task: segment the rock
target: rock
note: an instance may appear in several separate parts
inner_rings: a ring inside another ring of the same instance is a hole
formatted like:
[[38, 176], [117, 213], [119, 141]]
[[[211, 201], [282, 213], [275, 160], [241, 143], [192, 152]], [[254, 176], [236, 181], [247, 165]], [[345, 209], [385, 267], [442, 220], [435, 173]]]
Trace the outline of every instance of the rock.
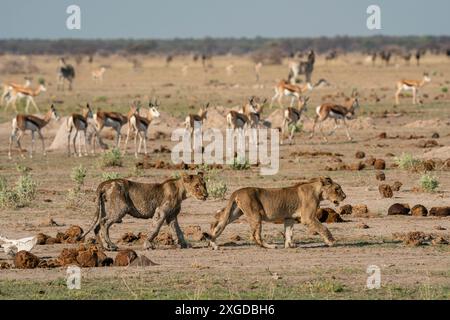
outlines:
[[362, 159], [365, 158], [365, 153], [362, 151], [358, 151], [355, 153], [355, 157], [358, 159]]
[[424, 161], [423, 160], [422, 165], [424, 170], [427, 171], [432, 171], [436, 168], [436, 164], [434, 160], [429, 159]]
[[36, 244], [39, 245], [45, 245], [47, 240], [50, 237], [47, 235], [42, 233], [38, 233], [40, 234], [37, 234], [36, 239], [37, 237], [37, 241]]
[[184, 234], [192, 239], [192, 240], [197, 241], [201, 241], [205, 239], [205, 238], [202, 231], [200, 226], [196, 225], [190, 225], [185, 228], [184, 229]]
[[352, 213], [352, 206], [349, 204], [341, 206], [338, 210], [338, 213], [341, 215], [351, 215]]
[[437, 226], [435, 226], [434, 229], [438, 230], [442, 230], [440, 231], [445, 230], [447, 229], [439, 225]]
[[131, 266], [143, 267], [150, 266], [158, 265], [158, 264], [150, 260], [150, 259], [143, 255], [141, 255], [131, 262], [130, 265]]
[[384, 172], [382, 171], [377, 171], [376, 176], [376, 180], [381, 181], [385, 181], [386, 177]]
[[3, 269], [10, 269], [12, 267], [9, 263], [5, 262], [0, 262], [0, 270]]
[[432, 139], [436, 139], [440, 138], [440, 137], [439, 133], [435, 132], [434, 132], [431, 137]]
[[132, 232], [128, 232], [124, 234], [123, 234], [120, 240], [121, 243], [126, 243], [124, 244], [133, 243], [139, 239], [138, 236], [134, 235]]
[[401, 182], [397, 181], [396, 181], [392, 184], [391, 189], [394, 191], [400, 191], [400, 187], [401, 188], [403, 184]]
[[363, 223], [359, 223], [357, 226], [357, 228], [363, 229], [367, 229], [370, 228], [367, 224]]
[[429, 212], [429, 216], [449, 216], [450, 214], [450, 207], [432, 207]]
[[171, 233], [165, 231], [161, 231], [155, 239], [154, 241], [157, 243], [164, 245], [174, 245], [175, 243]]
[[393, 196], [393, 192], [390, 186], [386, 184], [383, 184], [379, 185], [379, 191], [380, 195], [384, 198], [392, 198]]
[[380, 139], [386, 139], [387, 137], [387, 133], [385, 132], [383, 132], [379, 134], [378, 137]]
[[413, 206], [411, 210], [411, 214], [414, 216], [427, 216], [428, 212], [428, 210], [422, 205], [418, 204], [418, 205]]
[[386, 164], [384, 160], [382, 159], [376, 159], [374, 163], [374, 168], [377, 170], [384, 170], [386, 168]]
[[33, 269], [37, 267], [39, 264], [40, 260], [37, 256], [27, 251], [23, 250], [18, 252], [17, 253], [14, 258], [14, 264], [15, 268], [22, 269]]
[[375, 164], [376, 160], [375, 158], [371, 156], [372, 157], [370, 157], [365, 160], [365, 164], [369, 166], [373, 166]]
[[449, 244], [449, 242], [447, 240], [440, 236], [437, 236], [433, 238], [431, 242], [434, 245], [438, 245]]
[[388, 210], [388, 215], [408, 215], [410, 211], [410, 209], [408, 205], [398, 203], [394, 203], [396, 204], [391, 205]]
[[77, 259], [76, 257], [79, 266], [82, 267], [97, 267], [98, 265], [98, 254], [97, 256], [98, 249], [95, 245], [91, 245], [88, 249], [84, 248], [86, 250], [79, 250], [78, 252]]
[[61, 266], [74, 265], [78, 265], [77, 257], [78, 255], [78, 250], [74, 248], [64, 248], [61, 252], [57, 259], [57, 261]]
[[137, 253], [133, 250], [129, 249], [127, 249], [119, 251], [114, 260], [114, 266], [126, 266], [130, 265], [138, 256]]
[[353, 205], [352, 208], [352, 215], [355, 216], [364, 216], [368, 214], [368, 209], [367, 205], [363, 204], [359, 204], [357, 205]]
[[48, 245], [58, 244], [62, 242], [57, 238], [49, 237], [48, 239], [47, 237], [45, 244]]
[[349, 169], [353, 171], [359, 171], [364, 169], [365, 167], [364, 162], [363, 164], [360, 160], [360, 162], [354, 163], [349, 166]]
[[320, 222], [331, 223], [335, 223], [344, 222], [344, 221], [337, 212], [336, 212], [331, 208], [319, 208], [316, 214], [317, 217]]

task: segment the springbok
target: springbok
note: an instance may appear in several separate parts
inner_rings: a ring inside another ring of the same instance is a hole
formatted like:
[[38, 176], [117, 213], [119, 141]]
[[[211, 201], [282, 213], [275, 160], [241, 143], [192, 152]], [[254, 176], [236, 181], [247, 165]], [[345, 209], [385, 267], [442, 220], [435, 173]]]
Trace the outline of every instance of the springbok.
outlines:
[[260, 118], [264, 108], [264, 104], [267, 102], [267, 98], [260, 102], [260, 98], [251, 97], [249, 98], [249, 102], [247, 104], [243, 105], [239, 111], [239, 113], [246, 115], [248, 119], [248, 124], [250, 128], [258, 128], [259, 126]]
[[255, 64], [254, 68], [255, 72], [256, 82], [259, 82], [260, 78], [260, 74], [262, 66], [263, 66], [262, 62], [259, 62]]
[[46, 92], [46, 87], [41, 83], [37, 89], [33, 89], [29, 87], [25, 87], [14, 85], [10, 85], [8, 88], [7, 101], [5, 109], [5, 112], [11, 104], [12, 104], [15, 111], [18, 112], [16, 103], [17, 99], [26, 99], [26, 105], [25, 112], [28, 113], [30, 103], [33, 105], [37, 112], [41, 112], [35, 103], [34, 98], [38, 96], [42, 92]]
[[250, 122], [250, 120], [245, 114], [232, 110], [230, 111], [229, 111], [226, 117], [227, 121], [227, 128], [231, 129], [234, 131], [237, 129], [241, 131], [246, 129]]
[[308, 91], [312, 90], [313, 86], [309, 82], [304, 85], [299, 85], [291, 84], [285, 80], [281, 80], [275, 88], [275, 94], [271, 100], [270, 108], [272, 108], [274, 101], [277, 99], [280, 107], [283, 108], [282, 104], [282, 100], [283, 96], [291, 96], [291, 102], [290, 106], [291, 108], [294, 104], [295, 99], [300, 100], [301, 95]]
[[343, 105], [336, 104], [332, 103], [325, 103], [321, 105], [316, 108], [316, 115], [310, 137], [310, 140], [314, 135], [315, 127], [317, 122], [319, 122], [319, 127], [323, 137], [326, 142], [328, 141], [322, 130], [322, 124], [325, 120], [329, 118], [334, 120], [335, 126], [329, 135], [333, 134], [339, 126], [337, 121], [341, 119], [345, 127], [348, 140], [351, 141], [352, 139], [349, 132], [347, 122], [346, 124], [346, 119], [354, 119], [356, 110], [359, 108], [359, 102], [356, 94], [352, 94], [352, 98], [347, 98]]
[[[307, 111], [307, 102], [309, 101], [309, 97], [301, 97], [298, 102], [298, 108], [289, 107], [283, 111], [284, 113], [282, 127], [282, 135], [281, 144], [284, 144], [284, 139], [286, 132], [289, 132], [289, 138], [289, 143], [292, 144], [294, 134], [296, 130], [297, 125], [301, 119], [303, 113]], [[289, 131], [289, 127], [291, 125], [291, 130]]]
[[22, 157], [24, 157], [20, 143], [20, 139], [27, 130], [31, 131], [32, 142], [31, 143], [30, 158], [32, 158], [33, 154], [35, 139], [35, 132], [37, 132], [42, 143], [42, 147], [44, 156], [46, 155], [45, 145], [43, 135], [42, 137], [41, 129], [47, 125], [52, 119], [57, 119], [58, 121], [59, 117], [53, 104], [52, 104], [49, 110], [44, 117], [45, 118], [40, 118], [32, 115], [24, 114], [19, 114], [15, 116], [12, 120], [12, 130], [9, 142], [8, 158], [11, 159], [11, 152], [12, 144], [13, 140], [16, 140], [18, 146]]
[[104, 67], [99, 68], [101, 69], [93, 70], [91, 74], [92, 75], [92, 79], [96, 82], [103, 82], [103, 76], [106, 70], [106, 68]]
[[[86, 144], [87, 144], [86, 133], [88, 126], [88, 118], [93, 118], [93, 113], [91, 109], [89, 104], [87, 104], [82, 114], [73, 113], [70, 117], [67, 118], [67, 129], [68, 133], [67, 137], [68, 143], [68, 156], [71, 157], [70, 143], [70, 139], [72, 131], [75, 130], [75, 133], [73, 137], [73, 145], [74, 153], [76, 156], [76, 139], [78, 135], [79, 131], [82, 131], [84, 136], [84, 152], [86, 156], [88, 154]], [[78, 154], [80, 158], [82, 156], [81, 149], [81, 134], [80, 137], [79, 146], [79, 150]]]
[[69, 84], [69, 90], [72, 90], [72, 84], [73, 80], [75, 77], [75, 70], [73, 66], [69, 64], [66, 64], [65, 60], [64, 58], [60, 58], [60, 66], [58, 70], [57, 79], [57, 89], [58, 91], [61, 87], [64, 92], [64, 86], [65, 80], [67, 80]]
[[[160, 114], [157, 108], [160, 104], [158, 104], [156, 100], [153, 104], [150, 100], [146, 117], [139, 116], [138, 111], [131, 115], [128, 122], [128, 128], [127, 137], [125, 142], [124, 153], [126, 153], [128, 141], [132, 129], [134, 132], [134, 137], [135, 155], [136, 159], [141, 150], [142, 141], [144, 145], [144, 154], [147, 155], [147, 136], [148, 130], [150, 125], [153, 120], [160, 117]], [[137, 138], [138, 134], [140, 139], [139, 141], [139, 145], [137, 148]]]
[[28, 88], [31, 86], [31, 82], [30, 78], [25, 78], [25, 83], [24, 85], [16, 84], [18, 83], [8, 82], [3, 84], [3, 90], [2, 95], [0, 100], [0, 104], [2, 105], [6, 103], [10, 96], [10, 91], [11, 91], [13, 87], [17, 87]]
[[116, 137], [115, 148], [119, 148], [121, 140], [121, 130], [122, 126], [128, 122], [128, 117], [120, 113], [116, 112], [106, 112], [98, 110], [93, 116], [95, 124], [96, 129], [95, 136], [96, 134], [96, 139], [94, 139], [94, 143], [93, 148], [95, 154], [95, 140], [100, 144], [100, 134], [101, 130], [105, 127], [111, 127], [116, 133]]
[[207, 113], [210, 103], [208, 102], [207, 104], [200, 108], [198, 114], [189, 114], [185, 119], [185, 126], [186, 130], [189, 130], [192, 134], [194, 130], [194, 128], [202, 128], [204, 120], [208, 119], [207, 118]]
[[408, 91], [412, 91], [413, 96], [412, 99], [412, 103], [415, 104], [417, 103], [417, 96], [419, 89], [429, 82], [431, 82], [431, 79], [427, 73], [424, 73], [423, 79], [421, 80], [401, 80], [397, 82], [397, 90], [395, 94], [395, 101], [397, 106], [399, 103], [399, 96], [400, 94], [403, 90]]

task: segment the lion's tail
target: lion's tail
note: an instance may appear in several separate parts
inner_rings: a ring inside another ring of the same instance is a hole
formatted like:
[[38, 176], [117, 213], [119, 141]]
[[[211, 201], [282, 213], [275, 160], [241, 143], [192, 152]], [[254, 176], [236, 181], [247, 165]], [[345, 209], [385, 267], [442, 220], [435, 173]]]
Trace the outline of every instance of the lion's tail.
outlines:
[[96, 209], [93, 223], [92, 224], [89, 229], [77, 238], [78, 241], [83, 240], [94, 228], [98, 226], [100, 222], [100, 218], [101, 214], [104, 209], [104, 195], [103, 191], [100, 187], [97, 191], [96, 200]]

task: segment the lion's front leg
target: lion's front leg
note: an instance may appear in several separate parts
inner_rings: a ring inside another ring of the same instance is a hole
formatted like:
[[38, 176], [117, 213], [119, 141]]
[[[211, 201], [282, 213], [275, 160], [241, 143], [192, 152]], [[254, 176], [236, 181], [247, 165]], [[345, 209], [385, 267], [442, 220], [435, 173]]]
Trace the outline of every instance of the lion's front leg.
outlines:
[[328, 246], [333, 246], [335, 242], [335, 240], [332, 235], [328, 228], [321, 223], [317, 218], [315, 214], [315, 213], [317, 209], [313, 208], [314, 209], [306, 209], [302, 210], [301, 222], [308, 227], [310, 231], [316, 232], [320, 234], [324, 241]]
[[154, 248], [153, 241], [159, 233], [159, 232], [167, 217], [169, 212], [170, 212], [171, 207], [169, 202], [166, 202], [161, 206], [156, 209], [154, 215], [153, 219], [154, 227], [153, 231], [150, 233], [147, 239], [144, 244], [144, 249], [152, 249]]

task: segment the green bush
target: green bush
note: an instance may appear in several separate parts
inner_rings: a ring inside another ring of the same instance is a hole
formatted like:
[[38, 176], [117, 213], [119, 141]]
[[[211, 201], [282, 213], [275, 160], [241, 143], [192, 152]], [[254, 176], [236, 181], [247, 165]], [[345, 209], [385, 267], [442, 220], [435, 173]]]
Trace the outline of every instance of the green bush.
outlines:
[[246, 170], [250, 168], [250, 165], [248, 160], [246, 159], [244, 159], [237, 157], [235, 158], [234, 159], [232, 165], [231, 163], [231, 168], [234, 170]]
[[121, 175], [119, 173], [115, 172], [105, 172], [103, 173], [102, 174], [102, 181], [105, 181], [117, 179], [121, 178]]
[[224, 199], [225, 195], [228, 190], [227, 184], [222, 180], [218, 181], [212, 181], [210, 180], [207, 184], [208, 195], [213, 198], [216, 199]]
[[443, 93], [447, 93], [448, 91], [448, 87], [442, 87], [441, 90]]
[[71, 174], [70, 176], [73, 182], [75, 182], [77, 186], [77, 188], [79, 191], [84, 184], [84, 182], [87, 174], [87, 170], [81, 163], [79, 166], [72, 168]]
[[121, 167], [123, 163], [122, 160], [122, 155], [119, 149], [117, 148], [112, 148], [114, 149], [104, 152], [101, 158], [100, 159], [100, 164], [99, 162], [100, 167], [104, 168], [107, 167]]
[[423, 174], [419, 180], [419, 184], [422, 190], [428, 192], [435, 192], [436, 190], [439, 186], [439, 182], [436, 177], [427, 174], [424, 175]]
[[402, 153], [401, 157], [396, 157], [394, 160], [398, 167], [405, 170], [411, 170], [416, 171], [419, 169], [422, 162], [418, 159], [414, 158], [411, 154], [406, 153]]
[[27, 174], [21, 175], [13, 188], [9, 187], [5, 178], [0, 176], [0, 208], [16, 208], [25, 207], [29, 205], [31, 201], [35, 199], [37, 191], [37, 183], [33, 180], [31, 176]]
[[294, 132], [297, 133], [302, 131], [303, 129], [303, 125], [300, 123], [295, 123], [290, 125], [289, 124], [288, 129], [289, 134], [294, 128]]

